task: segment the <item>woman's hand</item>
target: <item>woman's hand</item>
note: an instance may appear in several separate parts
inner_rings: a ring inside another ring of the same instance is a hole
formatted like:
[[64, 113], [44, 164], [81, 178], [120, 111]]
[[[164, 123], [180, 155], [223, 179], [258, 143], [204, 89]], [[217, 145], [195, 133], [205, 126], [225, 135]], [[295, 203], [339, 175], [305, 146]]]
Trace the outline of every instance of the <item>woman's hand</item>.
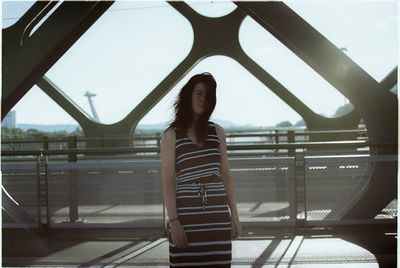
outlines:
[[232, 233], [232, 238], [234, 239], [238, 238], [241, 234], [241, 225], [239, 219], [240, 218], [236, 215], [232, 215], [231, 217]]
[[187, 237], [185, 232], [179, 221], [174, 221], [170, 223], [171, 233], [172, 242], [179, 248], [185, 248], [188, 246]]

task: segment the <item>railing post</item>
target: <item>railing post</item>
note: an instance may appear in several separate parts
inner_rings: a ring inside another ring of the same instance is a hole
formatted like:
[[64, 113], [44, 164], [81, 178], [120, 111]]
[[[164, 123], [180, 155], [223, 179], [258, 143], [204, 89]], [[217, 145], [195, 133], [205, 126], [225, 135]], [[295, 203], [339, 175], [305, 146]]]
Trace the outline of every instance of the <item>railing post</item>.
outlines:
[[[275, 144], [279, 144], [279, 135], [278, 134], [279, 130], [274, 130], [275, 134], [274, 133], [274, 138]], [[279, 149], [275, 149], [275, 152], [278, 153]]]
[[[288, 143], [294, 143], [295, 141], [295, 137], [294, 132], [293, 130], [289, 130], [288, 132], [287, 130], [287, 139]], [[294, 156], [295, 154], [295, 150], [294, 148], [290, 148], [289, 150], [288, 148], [288, 154], [289, 158], [290, 156]]]
[[[77, 222], [78, 220], [78, 204], [77, 199], [78, 195], [77, 190], [77, 173], [76, 169], [69, 169], [69, 173], [68, 171], [69, 177], [69, 216], [70, 222]], [[68, 139], [68, 149], [76, 149], [77, 137], [75, 136], [69, 136]], [[75, 152], [73, 153], [69, 153], [68, 156], [68, 162], [75, 162], [77, 161], [77, 157]]]
[[296, 192], [296, 160], [293, 156], [293, 163], [290, 167], [289, 172], [289, 183], [288, 187], [289, 191], [288, 197], [289, 205], [289, 212], [290, 222], [294, 224], [295, 225], [297, 221], [297, 211]]
[[304, 209], [304, 219], [298, 219], [296, 215], [296, 227], [305, 227], [307, 224], [307, 207], [306, 202], [307, 204], [306, 187], [306, 165], [304, 155], [304, 151], [296, 152], [295, 157], [295, 184], [296, 192], [295, 190], [296, 202], [296, 214], [298, 215], [300, 211], [300, 208]]
[[[49, 228], [50, 224], [49, 208], [48, 187], [48, 157], [46, 154], [44, 157], [45, 162], [44, 163], [44, 172], [42, 172], [42, 160], [43, 154], [37, 155], [36, 164], [37, 186], [37, 208], [38, 224], [38, 228], [41, 229], [45, 228]], [[43, 200], [46, 208], [46, 221], [47, 222], [43, 223], [42, 214]], [[44, 176], [44, 182], [42, 182], [42, 176]]]
[[[43, 136], [43, 148], [46, 150], [50, 149], [49, 148], [48, 136]], [[46, 156], [47, 158], [47, 155]]]
[[42, 224], [41, 213], [41, 180], [40, 175], [41, 177], [40, 170], [40, 157], [42, 156], [38, 155], [37, 154], [36, 165], [37, 184], [37, 214], [38, 228], [41, 229], [43, 228]]
[[161, 144], [161, 133], [156, 133], [157, 144], [157, 148], [160, 148]]
[[51, 224], [50, 218], [49, 203], [49, 190], [48, 183], [49, 185], [48, 178], [48, 155], [45, 155], [45, 185], [46, 203], [46, 213], [47, 223], [46, 227], [49, 228], [50, 228]]
[[[68, 136], [68, 149], [76, 149], [77, 147], [77, 136]], [[68, 154], [68, 162], [75, 162], [77, 161], [77, 157], [75, 152]]]

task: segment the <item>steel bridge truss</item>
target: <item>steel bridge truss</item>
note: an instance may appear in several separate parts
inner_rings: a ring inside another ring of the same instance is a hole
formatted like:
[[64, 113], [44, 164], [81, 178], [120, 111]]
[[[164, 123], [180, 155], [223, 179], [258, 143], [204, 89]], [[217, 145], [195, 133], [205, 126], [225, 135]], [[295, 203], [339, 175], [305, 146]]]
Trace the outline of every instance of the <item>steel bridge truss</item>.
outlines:
[[[131, 134], [140, 120], [199, 62], [207, 57], [215, 55], [224, 55], [234, 59], [298, 113], [302, 116], [309, 130], [355, 129], [362, 117], [365, 121], [370, 142], [397, 142], [397, 97], [389, 91], [397, 82], [397, 66], [381, 83], [377, 82], [341, 51], [282, 2], [234, 2], [238, 7], [231, 14], [218, 18], [211, 18], [200, 15], [183, 2], [170, 2], [168, 3], [190, 22], [194, 30], [194, 40], [191, 51], [183, 61], [179, 64], [122, 120], [112, 125], [104, 125], [93, 120], [51, 81], [44, 75], [55, 63], [113, 3], [112, 1], [63, 2], [44, 22], [33, 35], [29, 35], [38, 22], [56, 5], [56, 1], [38, 1], [28, 10], [16, 24], [3, 30], [3, 42], [2, 119], [21, 98], [36, 84], [79, 123], [87, 137], [118, 135], [127, 136]], [[250, 16], [350, 100], [356, 109], [340, 118], [327, 118], [317, 115], [265, 70], [256, 63], [244, 52], [239, 43], [239, 28], [245, 16]], [[342, 218], [373, 218], [391, 201], [396, 198], [397, 188], [397, 160], [386, 163], [377, 162], [370, 176], [368, 187], [354, 189], [354, 199], [347, 204], [342, 214]], [[397, 146], [372, 147], [371, 155], [397, 155]], [[103, 146], [130, 146], [120, 142], [109, 142]], [[93, 142], [88, 147], [99, 147], [99, 143]]]

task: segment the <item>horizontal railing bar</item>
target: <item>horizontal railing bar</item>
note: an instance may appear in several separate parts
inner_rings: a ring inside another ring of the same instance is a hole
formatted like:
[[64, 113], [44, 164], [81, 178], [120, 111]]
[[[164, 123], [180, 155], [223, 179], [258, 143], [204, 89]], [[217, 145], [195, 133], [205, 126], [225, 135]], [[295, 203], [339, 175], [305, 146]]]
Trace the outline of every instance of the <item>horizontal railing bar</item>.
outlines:
[[48, 138], [46, 139], [42, 137], [38, 138], [27, 138], [9, 139], [2, 139], [1, 143], [3, 144], [14, 143], [35, 143], [52, 142], [68, 142], [67, 137], [58, 137]]
[[[292, 133], [296, 136], [307, 136], [310, 134], [350, 134], [354, 133], [359, 134], [368, 134], [367, 130], [330, 130], [332, 131], [326, 130], [328, 131], [316, 131], [296, 132]], [[228, 138], [233, 137], [271, 137], [282, 136], [286, 136], [289, 134], [286, 132], [279, 132], [275, 133], [244, 133], [226, 134], [227, 139]]]
[[[114, 170], [118, 169], [147, 168], [161, 168], [161, 160], [139, 160], [119, 162], [110, 160], [108, 161], [86, 162], [48, 162], [48, 170], [69, 169], [79, 169], [77, 170], [86, 169], [97, 169], [95, 170], [105, 169]], [[279, 158], [277, 157], [275, 158], [261, 158], [230, 159], [229, 162], [231, 167], [243, 166], [244, 165], [249, 167], [263, 165], [267, 164], [288, 165], [293, 164], [294, 157], [283, 157]], [[2, 171], [28, 170], [36, 167], [34, 163], [2, 163]]]
[[[287, 143], [255, 145], [227, 145], [227, 150], [260, 150], [295, 149], [315, 149], [328, 148], [343, 147], [343, 146], [356, 148], [360, 147], [375, 146], [379, 147], [396, 146], [397, 148], [397, 142], [383, 142], [353, 141], [330, 141], [326, 142]], [[106, 148], [85, 148], [63, 149], [43, 149], [21, 150], [2, 150], [2, 155], [6, 156], [17, 155], [44, 155], [67, 154], [103, 154], [109, 153], [113, 154], [118, 153], [148, 153], [150, 152], [157, 153], [161, 152], [159, 147], [108, 147]]]
[[[126, 154], [119, 154], [117, 155], [109, 155], [105, 156], [99, 155], [78, 155], [78, 161], [105, 159], [103, 158], [112, 159], [126, 160], [127, 158], [132, 159], [159, 159], [161, 155], [157, 154], [138, 155]], [[228, 157], [234, 158], [239, 157], [268, 157], [289, 156], [286, 149], [282, 152], [273, 151], [269, 151], [245, 152], [234, 152], [228, 151]], [[341, 149], [339, 150], [328, 150], [308, 151], [307, 156], [316, 155], [320, 156], [330, 154], [337, 154], [341, 156], [349, 154], [353, 155], [356, 153], [360, 155], [369, 155], [369, 150], [359, 150], [355, 152], [354, 149], [350, 149], [346, 150]], [[11, 155], [9, 156], [5, 156], [0, 159], [4, 162], [19, 161], [24, 162], [32, 161], [34, 156], [33, 154], [32, 156], [26, 155], [25, 157], [17, 155]], [[64, 161], [69, 158], [64, 155], [52, 155], [51, 160], [54, 161]]]
[[329, 148], [331, 149], [337, 147], [343, 148], [345, 146], [351, 148], [379, 146], [397, 146], [397, 142], [378, 142], [380, 143], [375, 142], [361, 141], [358, 140], [354, 141], [337, 141], [315, 142], [308, 142], [300, 143], [296, 142], [290, 143], [268, 144], [258, 145], [260, 144], [254, 145], [228, 145], [227, 148], [229, 150], [246, 150], [267, 149], [310, 149]]
[[359, 225], [364, 224], [362, 225], [372, 224], [370, 225], [379, 224], [390, 224], [397, 223], [397, 219], [339, 219], [337, 220], [307, 220], [307, 225], [310, 226], [331, 226], [338, 225]]
[[[85, 141], [108, 140], [157, 140], [161, 138], [161, 135], [148, 134], [150, 135], [143, 134], [131, 136], [116, 136], [94, 137], [82, 137], [78, 136], [76, 141]], [[59, 137], [45, 138], [41, 137], [39, 138], [33, 138], [11, 139], [2, 139], [1, 144], [15, 143], [31, 143], [54, 142], [68, 142], [68, 137]], [[278, 130], [280, 131], [284, 131], [286, 132], [268, 133], [251, 132], [247, 133], [226, 133], [226, 138], [243, 137], [266, 137], [287, 136], [289, 130]], [[349, 134], [353, 133], [360, 134], [368, 134], [367, 130], [325, 130], [323, 131], [316, 131], [294, 132], [294, 136], [306, 136], [310, 134]], [[276, 131], [274, 130], [262, 130], [265, 131]]]
[[36, 173], [36, 163], [19, 163], [21, 162], [15, 163], [8, 163], [2, 162], [1, 167], [2, 172], [15, 171], [15, 172], [27, 170], [35, 171], [35, 175]]
[[230, 166], [232, 167], [245, 165], [246, 167], [250, 167], [255, 165], [270, 164], [277, 164], [282, 165], [293, 164], [294, 158], [294, 157], [267, 157], [265, 158], [235, 158], [229, 159]]
[[142, 136], [144, 137], [136, 136], [117, 136], [95, 137], [78, 137], [78, 142], [81, 141], [89, 141], [108, 140], [157, 140], [161, 138], [161, 136], [153, 135], [155, 136]]
[[352, 162], [356, 163], [369, 162], [394, 162], [398, 160], [398, 156], [396, 155], [347, 155], [345, 156], [305, 156], [306, 164], [322, 164], [343, 163], [347, 163]]
[[[160, 158], [155, 160], [133, 160], [121, 162], [112, 160], [91, 162], [87, 161], [73, 162], [49, 162], [47, 167], [51, 170], [69, 169], [88, 170], [105, 170], [127, 169], [138, 168], [152, 168], [159, 169], [161, 166]], [[389, 161], [397, 161], [397, 155], [377, 155], [367, 156], [357, 155], [355, 156], [342, 156], [338, 157], [334, 156], [326, 157], [305, 157], [306, 161], [306, 165], [317, 164], [333, 164], [352, 163], [378, 162]], [[262, 165], [294, 165], [294, 157], [269, 157], [267, 158], [235, 158], [229, 159], [230, 166], [231, 168], [242, 167], [244, 166], [250, 168]], [[36, 167], [34, 163], [7, 163], [3, 162], [1, 167], [3, 172], [14, 171], [32, 170]]]
[[161, 160], [148, 160], [144, 161], [136, 160], [137, 161], [121, 162], [100, 161], [98, 162], [75, 162], [53, 163], [49, 162], [48, 167], [49, 170], [70, 169], [75, 169], [79, 170], [84, 169], [94, 169], [99, 170], [104, 169], [108, 170], [110, 169], [114, 170], [119, 169], [130, 169], [135, 168], [135, 169], [139, 168], [143, 169], [156, 168], [161, 168]]

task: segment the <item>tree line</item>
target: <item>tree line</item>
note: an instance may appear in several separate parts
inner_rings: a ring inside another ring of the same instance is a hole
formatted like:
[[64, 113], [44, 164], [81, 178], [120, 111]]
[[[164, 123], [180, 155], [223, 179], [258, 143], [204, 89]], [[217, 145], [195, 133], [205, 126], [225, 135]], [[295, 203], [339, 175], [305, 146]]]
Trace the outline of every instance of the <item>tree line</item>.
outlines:
[[76, 128], [76, 130], [72, 132], [62, 131], [47, 132], [38, 130], [36, 129], [29, 129], [25, 131], [19, 128], [10, 128], [2, 126], [1, 129], [1, 138], [4, 139], [13, 139], [34, 138], [44, 138], [42, 137], [54, 138], [72, 136], [84, 136], [83, 132], [80, 128]]

